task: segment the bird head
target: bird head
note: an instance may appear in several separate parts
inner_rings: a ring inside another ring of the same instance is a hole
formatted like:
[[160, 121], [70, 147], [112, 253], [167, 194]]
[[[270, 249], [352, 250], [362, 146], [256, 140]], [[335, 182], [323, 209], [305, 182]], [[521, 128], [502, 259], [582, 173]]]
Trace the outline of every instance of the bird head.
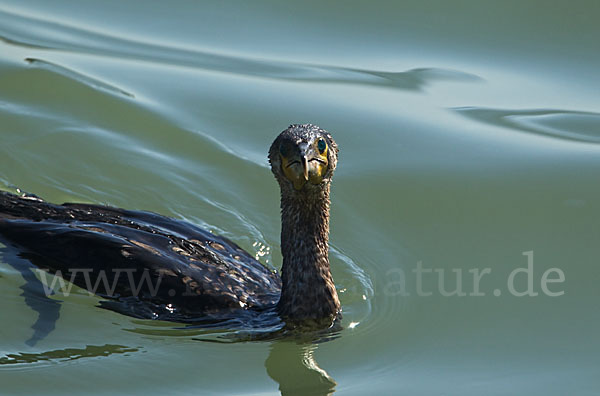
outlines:
[[321, 187], [329, 183], [337, 163], [338, 148], [336, 143], [328, 132], [312, 124], [292, 124], [274, 140], [269, 151], [269, 160], [272, 170], [282, 189], [287, 188], [292, 188], [297, 191], [308, 190]]

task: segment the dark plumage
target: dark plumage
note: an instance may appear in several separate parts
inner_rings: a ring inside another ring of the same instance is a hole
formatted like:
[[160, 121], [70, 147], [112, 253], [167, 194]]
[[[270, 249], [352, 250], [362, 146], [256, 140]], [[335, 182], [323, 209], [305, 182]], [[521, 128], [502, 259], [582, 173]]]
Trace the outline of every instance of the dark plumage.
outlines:
[[[51, 204], [33, 196], [20, 196], [0, 191], [0, 235], [35, 265], [108, 299], [107, 306], [133, 316], [180, 321], [217, 321], [230, 319], [248, 312], [276, 312], [289, 324], [302, 323], [330, 325], [340, 312], [340, 305], [329, 269], [328, 252], [329, 210], [329, 194], [331, 178], [337, 162], [337, 146], [327, 132], [311, 124], [291, 126], [279, 135], [268, 152], [271, 167], [281, 189], [282, 230], [281, 239], [283, 256], [282, 277], [264, 266], [230, 240], [214, 235], [191, 224], [152, 213], [85, 204]], [[110, 302], [127, 302], [127, 310]]]
[[[283, 287], [280, 300], [278, 304], [278, 310], [283, 317], [292, 318], [296, 320], [330, 320], [339, 314], [340, 304], [330, 271], [328, 252], [330, 194], [330, 184], [337, 162], [338, 147], [330, 134], [316, 126], [309, 125], [292, 125], [275, 140], [269, 152], [269, 158], [272, 170], [280, 186], [281, 192], [281, 248], [283, 255], [282, 277]], [[288, 157], [308, 158], [309, 169], [312, 161], [316, 161], [319, 139], [324, 139], [327, 149], [325, 153], [326, 163], [323, 169], [323, 174], [313, 180], [313, 176], [309, 171], [308, 179], [299, 190], [281, 170], [283, 162], [291, 163], [292, 161], [282, 161], [281, 147], [289, 147]]]

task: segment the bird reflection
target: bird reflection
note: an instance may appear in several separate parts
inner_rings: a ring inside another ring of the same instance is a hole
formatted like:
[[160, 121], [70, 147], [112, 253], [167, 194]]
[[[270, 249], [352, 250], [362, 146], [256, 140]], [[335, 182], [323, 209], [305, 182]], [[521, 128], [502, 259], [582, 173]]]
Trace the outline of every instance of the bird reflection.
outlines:
[[330, 377], [328, 373], [320, 367], [318, 365], [314, 358], [314, 353], [318, 346], [317, 344], [309, 343], [300, 344], [293, 341], [275, 341], [271, 346], [269, 355], [265, 362], [265, 366], [268, 374], [271, 378], [279, 384], [279, 389], [282, 396], [299, 395], [332, 395], [337, 384], [334, 379]]
[[26, 304], [37, 313], [37, 320], [31, 327], [33, 334], [25, 343], [32, 347], [45, 338], [55, 329], [56, 323], [60, 315], [60, 301], [49, 298], [43, 284], [34, 274], [34, 266], [26, 260], [19, 256], [18, 252], [0, 243], [0, 261], [6, 263], [21, 274], [25, 283], [20, 287], [23, 292], [20, 296], [23, 296]]

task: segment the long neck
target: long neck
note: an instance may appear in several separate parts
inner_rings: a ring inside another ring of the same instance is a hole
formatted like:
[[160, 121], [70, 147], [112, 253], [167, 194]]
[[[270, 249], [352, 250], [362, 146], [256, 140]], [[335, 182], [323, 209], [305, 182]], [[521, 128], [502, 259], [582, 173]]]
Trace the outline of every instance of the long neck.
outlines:
[[330, 271], [328, 252], [329, 214], [329, 183], [320, 187], [317, 194], [313, 191], [290, 191], [286, 194], [282, 192], [281, 208], [282, 212], [282, 221], [281, 244], [283, 257], [282, 276], [283, 285], [278, 308], [280, 315], [293, 321], [316, 320], [331, 320], [337, 316], [340, 310], [340, 304]]

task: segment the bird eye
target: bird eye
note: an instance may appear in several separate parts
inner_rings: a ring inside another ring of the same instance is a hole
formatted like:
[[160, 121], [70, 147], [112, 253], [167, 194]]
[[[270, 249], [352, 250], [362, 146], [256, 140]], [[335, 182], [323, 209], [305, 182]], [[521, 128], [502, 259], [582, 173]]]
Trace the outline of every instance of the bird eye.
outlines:
[[327, 146], [325, 141], [322, 139], [321, 138], [318, 142], [318, 146], [317, 146], [320, 153], [321, 154], [323, 154]]
[[284, 157], [289, 157], [290, 151], [289, 145], [287, 145], [284, 143], [285, 144], [281, 144], [279, 148], [280, 154]]

